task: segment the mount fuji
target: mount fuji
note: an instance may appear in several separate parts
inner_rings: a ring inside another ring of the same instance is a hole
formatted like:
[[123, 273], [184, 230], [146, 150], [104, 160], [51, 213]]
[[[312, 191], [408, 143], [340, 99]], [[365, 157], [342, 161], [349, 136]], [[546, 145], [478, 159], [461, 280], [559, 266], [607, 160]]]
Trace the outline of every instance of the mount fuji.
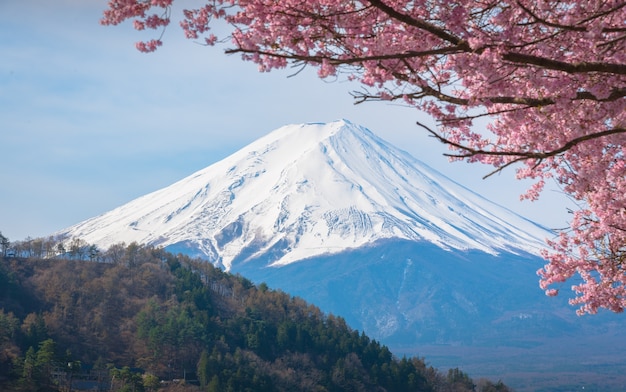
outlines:
[[491, 254], [503, 252], [537, 254], [550, 234], [547, 230], [483, 198], [455, 183], [404, 152], [387, 143], [363, 127], [342, 120], [326, 124], [289, 125], [276, 130], [223, 160], [193, 174], [177, 183], [139, 198], [109, 212], [71, 227], [58, 234], [80, 238], [103, 247], [116, 243], [136, 241], [199, 256], [228, 270], [238, 263], [264, 256], [271, 266], [281, 266], [320, 255], [335, 254], [386, 239], [425, 241], [447, 250], [478, 250]]
[[[328, 312], [344, 317], [349, 325], [388, 345], [396, 353], [426, 356], [435, 367], [460, 367], [474, 376], [498, 377], [520, 391], [537, 389], [558, 381], [554, 374], [562, 372], [576, 389], [595, 380], [615, 380], [616, 374], [626, 374], [622, 359], [626, 343], [621, 337], [626, 324], [611, 313], [579, 319], [563, 297], [549, 298], [539, 289], [536, 271], [545, 263], [539, 256], [550, 231], [466, 189], [358, 125], [342, 120], [329, 123], [290, 125], [275, 130], [228, 157], [173, 184], [55, 234], [80, 239], [103, 248], [123, 242], [161, 246], [170, 251], [198, 257], [251, 280], [299, 296]], [[593, 358], [593, 371], [581, 371], [580, 357]], [[626, 386], [626, 376], [617, 380]]]

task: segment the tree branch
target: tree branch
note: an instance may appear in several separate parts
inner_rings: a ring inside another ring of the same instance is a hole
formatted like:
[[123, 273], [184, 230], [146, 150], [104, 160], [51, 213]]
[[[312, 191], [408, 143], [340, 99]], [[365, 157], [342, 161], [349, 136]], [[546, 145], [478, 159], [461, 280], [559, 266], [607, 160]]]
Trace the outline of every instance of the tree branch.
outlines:
[[370, 4], [389, 16], [401, 22], [428, 32], [436, 36], [461, 48], [465, 51], [472, 51], [468, 43], [468, 42], [435, 25], [414, 18], [406, 14], [400, 12], [385, 4], [380, 0], [367, 0]]
[[621, 133], [626, 133], [626, 128], [615, 128], [591, 134], [581, 136], [570, 140], [562, 146], [554, 150], [542, 152], [538, 151], [500, 151], [477, 149], [451, 141], [429, 127], [419, 122], [415, 123], [429, 132], [431, 136], [443, 143], [465, 152], [460, 154], [444, 154], [444, 156], [455, 158], [467, 158], [479, 155], [494, 156], [500, 156], [517, 157], [513, 160], [500, 167], [495, 171], [484, 177], [485, 178], [497, 172], [514, 163], [529, 159], [543, 160], [560, 154], [583, 142], [608, 136]]
[[[479, 97], [480, 100], [498, 104], [509, 104], [520, 105], [526, 108], [550, 106], [555, 103], [555, 99], [551, 98], [514, 97], [506, 96], [494, 96], [492, 97]], [[418, 99], [428, 96], [438, 99], [442, 101], [458, 105], [465, 106], [470, 105], [470, 100], [442, 93], [442, 92], [429, 86], [420, 86], [421, 91], [412, 93], [405, 93], [397, 95], [392, 95], [391, 100], [401, 99], [407, 97]], [[599, 102], [612, 102], [622, 98], [626, 97], [626, 88], [616, 88], [605, 98], [600, 98], [587, 91], [579, 91], [572, 100], [591, 100]], [[357, 104], [369, 100], [381, 99], [379, 95], [372, 95], [355, 92], [351, 95], [358, 99]]]
[[321, 63], [325, 60], [332, 65], [351, 65], [370, 61], [391, 60], [395, 60], [424, 57], [438, 55], [448, 55], [460, 52], [459, 47], [451, 46], [449, 47], [435, 49], [427, 51], [409, 51], [401, 53], [396, 53], [359, 57], [352, 57], [343, 59], [339, 58], [335, 58], [328, 56], [317, 56], [301, 55], [290, 53], [280, 53], [264, 51], [265, 50], [238, 48], [225, 50], [226, 54], [244, 53], [251, 54], [257, 54], [290, 60], [303, 61], [313, 63]]
[[570, 63], [527, 54], [509, 52], [502, 55], [503, 60], [518, 64], [534, 65], [542, 68], [566, 72], [567, 73], [583, 73], [596, 72], [622, 75], [626, 75], [626, 64], [588, 62]]

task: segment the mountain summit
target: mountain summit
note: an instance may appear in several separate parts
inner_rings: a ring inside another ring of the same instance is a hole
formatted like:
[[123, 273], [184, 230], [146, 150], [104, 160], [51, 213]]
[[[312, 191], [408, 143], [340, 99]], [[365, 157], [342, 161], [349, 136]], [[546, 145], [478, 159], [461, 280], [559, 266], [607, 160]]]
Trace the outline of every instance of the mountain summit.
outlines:
[[382, 239], [399, 239], [430, 242], [443, 249], [478, 250], [492, 254], [503, 251], [537, 254], [549, 232], [544, 229], [462, 187], [409, 155], [381, 139], [367, 129], [343, 119], [332, 123], [291, 125], [279, 128], [228, 157], [169, 186], [139, 198], [111, 211], [73, 226], [57, 234], [80, 238], [103, 247], [122, 242], [136, 242], [162, 246], [168, 249], [200, 256], [229, 270], [233, 264], [266, 255], [267, 263], [277, 266], [320, 255], [333, 254], [363, 246]]

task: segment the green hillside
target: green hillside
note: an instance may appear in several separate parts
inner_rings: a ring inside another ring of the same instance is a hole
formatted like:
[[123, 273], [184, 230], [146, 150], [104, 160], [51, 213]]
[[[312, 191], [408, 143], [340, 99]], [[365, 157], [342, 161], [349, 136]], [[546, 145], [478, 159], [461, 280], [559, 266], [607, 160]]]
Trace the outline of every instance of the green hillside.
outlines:
[[155, 390], [230, 391], [509, 391], [505, 385], [484, 380], [473, 381], [457, 368], [441, 374], [419, 358], [395, 358], [386, 347], [347, 326], [342, 318], [326, 314], [301, 299], [263, 285], [255, 286], [246, 278], [225, 273], [205, 262], [134, 244], [117, 245], [102, 253], [66, 253], [67, 257], [43, 258], [4, 257], [0, 263], [0, 391], [65, 391], [88, 390], [151, 391]]

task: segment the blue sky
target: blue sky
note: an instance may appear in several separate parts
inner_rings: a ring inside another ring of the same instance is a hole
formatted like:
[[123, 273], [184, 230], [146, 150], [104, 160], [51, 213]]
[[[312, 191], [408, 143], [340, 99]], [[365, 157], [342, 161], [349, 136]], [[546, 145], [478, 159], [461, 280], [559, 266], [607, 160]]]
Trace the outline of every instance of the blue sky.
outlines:
[[[165, 45], [154, 54], [142, 54], [135, 50], [133, 42], [155, 36], [134, 31], [129, 24], [115, 27], [100, 26], [99, 19], [106, 6], [106, 0], [8, 0], [0, 2], [0, 230], [12, 240], [44, 236], [114, 208], [137, 197], [165, 186], [221, 159], [272, 130], [288, 123], [323, 122], [344, 118], [365, 126], [463, 185], [531, 219], [550, 227], [565, 226], [567, 199], [556, 190], [549, 190], [540, 202], [520, 202], [518, 197], [527, 185], [515, 180], [513, 169], [482, 181], [490, 167], [449, 162], [441, 154], [447, 150], [414, 125], [416, 120], [429, 123], [429, 119], [415, 109], [388, 103], [354, 104], [349, 92], [360, 88], [357, 84], [340, 81], [321, 81], [311, 69], [289, 78], [293, 70], [259, 73], [255, 65], [223, 54], [224, 47], [206, 47], [185, 39], [176, 22], [165, 31]], [[174, 19], [181, 14], [174, 9]]]

